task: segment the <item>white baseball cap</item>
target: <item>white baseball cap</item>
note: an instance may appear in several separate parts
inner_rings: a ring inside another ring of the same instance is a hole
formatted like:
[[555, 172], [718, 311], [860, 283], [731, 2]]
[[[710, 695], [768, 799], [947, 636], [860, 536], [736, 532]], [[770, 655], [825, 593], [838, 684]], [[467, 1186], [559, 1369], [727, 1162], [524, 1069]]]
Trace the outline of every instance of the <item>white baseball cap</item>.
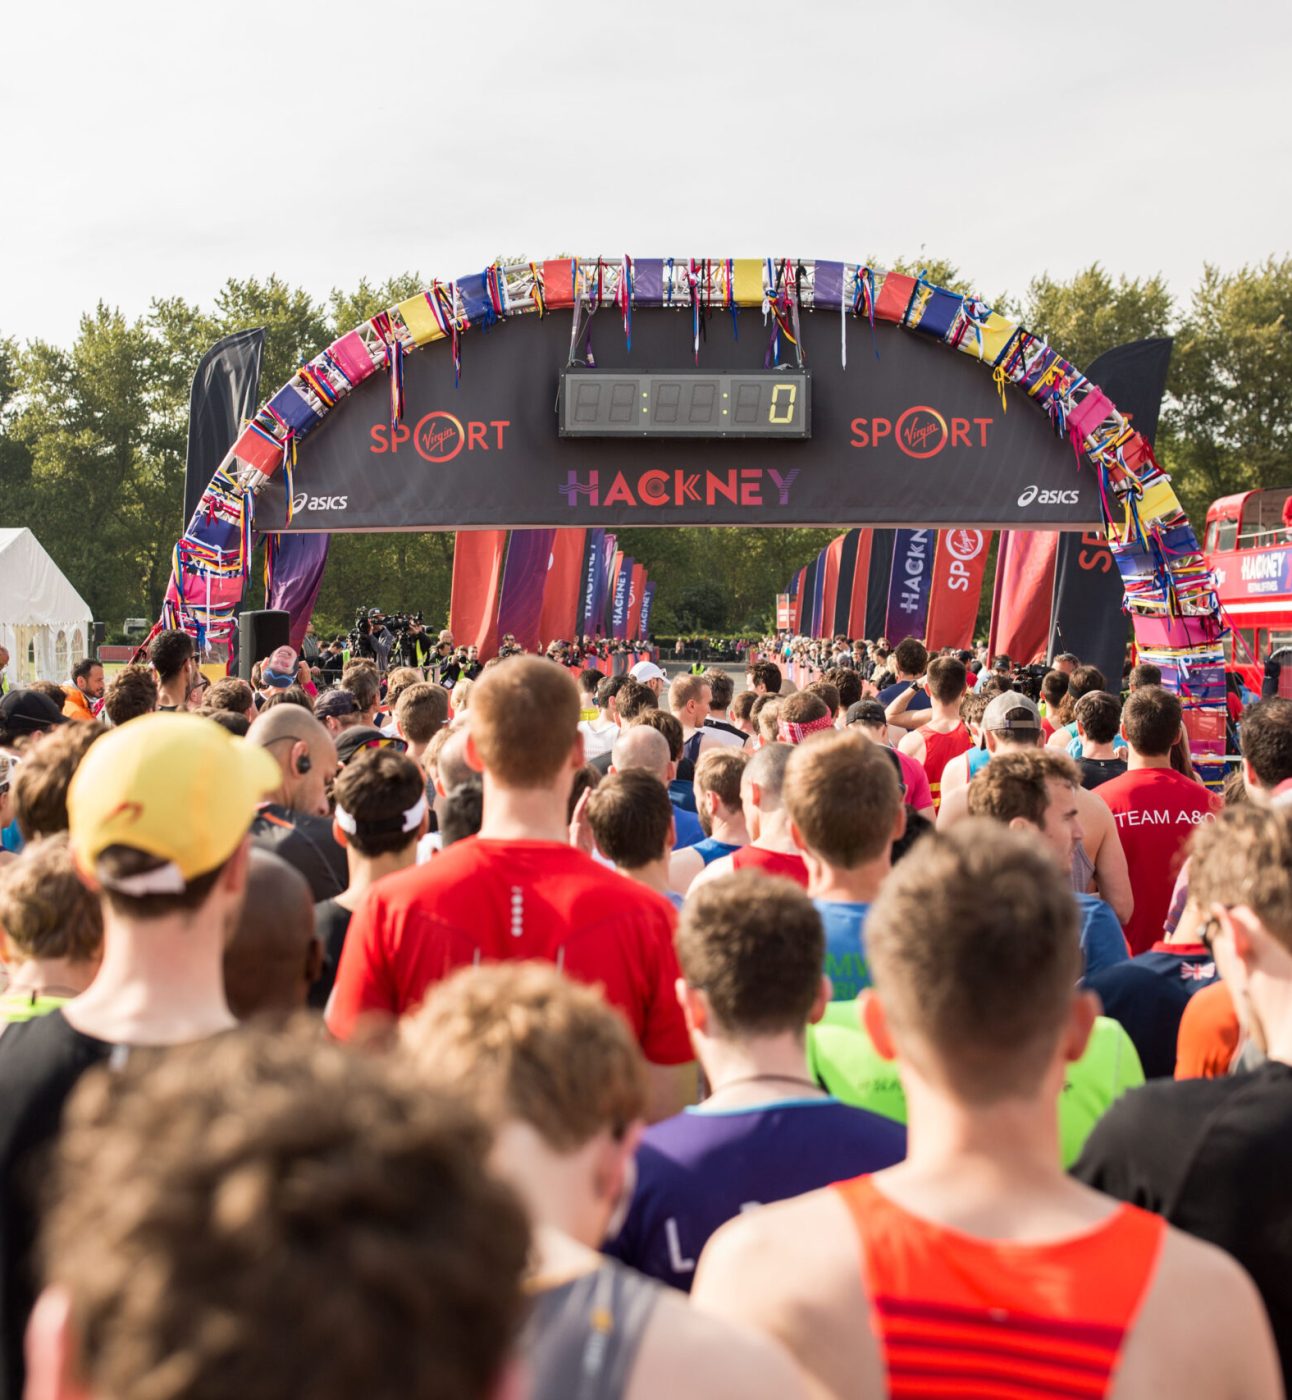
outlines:
[[643, 684], [655, 680], [661, 680], [666, 679], [666, 673], [657, 665], [648, 661], [642, 661], [633, 666], [629, 674], [635, 680]]

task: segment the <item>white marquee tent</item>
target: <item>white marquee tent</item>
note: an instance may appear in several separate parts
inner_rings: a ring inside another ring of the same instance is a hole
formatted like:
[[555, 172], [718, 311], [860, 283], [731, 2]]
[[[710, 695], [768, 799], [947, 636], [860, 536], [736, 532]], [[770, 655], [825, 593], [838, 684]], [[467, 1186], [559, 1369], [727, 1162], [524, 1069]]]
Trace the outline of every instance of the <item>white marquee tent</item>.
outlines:
[[93, 638], [91, 610], [28, 528], [0, 528], [0, 645], [8, 651], [11, 659], [5, 674], [11, 688], [40, 678], [65, 683], [75, 662], [85, 656]]

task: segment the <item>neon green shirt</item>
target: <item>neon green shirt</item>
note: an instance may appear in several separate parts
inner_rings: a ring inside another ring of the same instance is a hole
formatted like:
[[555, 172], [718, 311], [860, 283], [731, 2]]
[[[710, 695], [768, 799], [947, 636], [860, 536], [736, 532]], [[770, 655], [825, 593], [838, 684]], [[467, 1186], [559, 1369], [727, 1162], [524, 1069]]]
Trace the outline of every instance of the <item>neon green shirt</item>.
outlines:
[[[897, 1064], [881, 1056], [861, 1024], [857, 1001], [830, 1003], [821, 1022], [809, 1028], [807, 1043], [809, 1071], [835, 1098], [905, 1124], [907, 1117], [906, 1102]], [[1126, 1090], [1146, 1082], [1135, 1047], [1120, 1023], [1102, 1016], [1097, 1019], [1084, 1055], [1068, 1067], [1058, 1107], [1062, 1166], [1072, 1166], [1099, 1118]]]
[[15, 992], [0, 998], [0, 1023], [9, 1024], [18, 1024], [33, 1020], [50, 1013], [65, 1004], [71, 998], [34, 995], [27, 992]]

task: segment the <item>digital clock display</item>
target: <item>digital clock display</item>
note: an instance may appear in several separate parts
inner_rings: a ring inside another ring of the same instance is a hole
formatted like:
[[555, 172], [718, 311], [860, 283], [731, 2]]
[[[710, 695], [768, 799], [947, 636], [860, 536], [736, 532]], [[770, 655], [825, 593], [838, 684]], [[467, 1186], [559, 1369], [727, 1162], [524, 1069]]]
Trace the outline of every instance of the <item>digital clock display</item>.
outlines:
[[572, 437], [670, 436], [675, 437], [737, 437], [805, 439], [811, 436], [811, 380], [809, 371], [800, 369], [715, 373], [685, 371], [641, 373], [572, 369], [561, 372], [558, 408], [560, 436]]

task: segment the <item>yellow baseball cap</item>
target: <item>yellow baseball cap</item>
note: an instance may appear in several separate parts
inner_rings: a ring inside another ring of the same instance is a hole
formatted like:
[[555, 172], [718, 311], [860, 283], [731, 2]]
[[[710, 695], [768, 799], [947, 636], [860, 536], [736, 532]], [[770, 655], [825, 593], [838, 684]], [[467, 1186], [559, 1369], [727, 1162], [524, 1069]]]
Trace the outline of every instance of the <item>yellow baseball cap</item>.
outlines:
[[192, 714], [159, 713], [135, 719], [110, 732], [93, 745], [73, 776], [68, 795], [70, 846], [84, 869], [91, 872], [103, 850], [116, 844], [139, 850], [166, 862], [166, 866], [117, 885], [127, 893], [181, 893], [191, 879], [216, 869], [233, 853], [251, 825], [258, 804], [282, 782], [279, 767], [267, 751], [239, 739], [208, 719]]

